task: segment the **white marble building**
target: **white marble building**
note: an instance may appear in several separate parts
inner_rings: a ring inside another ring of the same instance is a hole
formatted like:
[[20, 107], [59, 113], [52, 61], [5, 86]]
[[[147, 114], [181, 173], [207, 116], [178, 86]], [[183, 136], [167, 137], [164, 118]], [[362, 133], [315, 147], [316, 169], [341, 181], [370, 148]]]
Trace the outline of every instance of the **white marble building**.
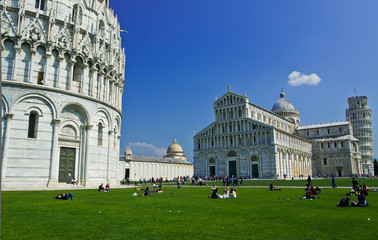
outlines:
[[285, 98], [285, 94], [281, 91], [280, 98], [273, 106], [271, 111], [265, 109], [250, 102], [248, 97], [234, 93], [229, 87], [228, 92], [214, 102], [215, 121], [194, 136], [194, 162], [195, 176], [233, 176], [255, 178], [297, 178], [314, 174], [321, 175], [349, 176], [353, 174], [363, 174], [363, 171], [359, 146], [359, 140], [354, 137], [352, 125], [347, 122], [301, 126], [299, 113], [290, 101]]
[[181, 146], [174, 140], [172, 144], [168, 147], [167, 151], [167, 155], [163, 157], [153, 157], [137, 156], [133, 156], [130, 148], [126, 148], [124, 158], [121, 158], [119, 170], [119, 175], [125, 178], [129, 178], [131, 182], [132, 181], [138, 181], [141, 179], [149, 179], [153, 177], [156, 179], [161, 177], [164, 179], [172, 180], [175, 177], [183, 176], [187, 176], [192, 177], [194, 172], [193, 164], [186, 161], [186, 156], [183, 155], [183, 151]]
[[215, 121], [194, 136], [194, 167], [196, 176], [231, 176], [255, 178], [290, 178], [302, 175], [311, 175], [312, 155], [312, 148], [311, 141], [304, 138], [295, 133], [296, 129], [300, 123], [298, 111], [294, 107], [281, 92], [281, 98], [274, 104], [272, 112], [249, 102], [248, 96], [234, 93], [229, 87], [228, 92], [214, 102]]
[[119, 156], [119, 144], [122, 113], [122, 97], [124, 86], [125, 54], [121, 47], [120, 26], [116, 16], [108, 6], [108, 0], [1, 0], [2, 60], [2, 77], [3, 91], [2, 100], [3, 146], [2, 185], [4, 189], [41, 188], [61, 187], [75, 177], [80, 185], [89, 187], [96, 186], [101, 182], [118, 183], [117, 175]]
[[350, 121], [353, 127], [353, 134], [359, 141], [363, 170], [364, 174], [374, 175], [373, 154], [373, 138], [372, 115], [372, 110], [368, 106], [368, 98], [365, 96], [357, 96], [348, 98], [349, 107], [346, 111], [346, 117], [348, 121]]

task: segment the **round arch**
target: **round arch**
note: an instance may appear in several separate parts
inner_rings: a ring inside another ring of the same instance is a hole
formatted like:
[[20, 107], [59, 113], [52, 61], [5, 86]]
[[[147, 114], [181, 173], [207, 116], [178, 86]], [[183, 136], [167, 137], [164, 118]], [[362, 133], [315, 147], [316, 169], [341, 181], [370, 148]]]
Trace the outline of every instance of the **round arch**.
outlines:
[[43, 96], [44, 95], [34, 93], [30, 93], [22, 96], [17, 99], [11, 109], [9, 109], [10, 112], [13, 111], [14, 107], [15, 107], [22, 101], [27, 98], [31, 98], [33, 97], [41, 99], [45, 101], [50, 107], [52, 111], [53, 118], [57, 118], [57, 116], [58, 116], [56, 107], [52, 100], [47, 97]]

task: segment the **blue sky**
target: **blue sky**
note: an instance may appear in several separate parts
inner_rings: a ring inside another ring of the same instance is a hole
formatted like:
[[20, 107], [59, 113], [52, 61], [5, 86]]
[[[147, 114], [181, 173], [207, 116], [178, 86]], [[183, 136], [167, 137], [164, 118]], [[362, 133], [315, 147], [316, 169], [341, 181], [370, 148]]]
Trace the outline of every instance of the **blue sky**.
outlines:
[[[110, 0], [110, 6], [118, 16], [122, 28], [129, 32], [122, 34], [122, 43], [126, 51], [126, 80], [123, 98], [123, 109], [121, 153], [126, 146], [131, 146], [134, 154], [156, 156], [163, 155], [175, 137], [191, 162], [193, 154], [193, 131], [198, 132], [214, 121], [213, 102], [216, 96], [221, 97], [227, 90], [227, 86], [231, 85], [232, 91], [242, 94], [246, 91], [251, 102], [269, 110], [278, 99], [282, 87], [286, 95], [300, 113], [302, 125], [338, 121], [344, 121], [348, 97], [354, 96], [354, 88], [358, 95], [368, 96], [373, 113], [373, 127], [378, 126], [376, 121], [378, 100], [377, 96], [378, 84], [378, 1], [374, 0], [351, 1], [345, 0], [334, 1], [264, 0], [186, 0]], [[313, 81], [312, 85], [304, 84], [293, 86], [288, 83], [288, 77], [295, 71], [305, 75], [298, 79]], [[374, 131], [374, 139], [377, 140], [377, 131]]]

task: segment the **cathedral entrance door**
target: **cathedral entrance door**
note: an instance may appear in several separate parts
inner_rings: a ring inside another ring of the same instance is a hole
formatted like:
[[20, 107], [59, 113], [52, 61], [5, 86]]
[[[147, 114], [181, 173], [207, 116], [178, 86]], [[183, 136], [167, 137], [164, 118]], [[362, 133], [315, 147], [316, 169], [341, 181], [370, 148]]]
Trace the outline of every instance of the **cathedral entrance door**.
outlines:
[[70, 182], [73, 177], [74, 179], [75, 171], [75, 163], [76, 149], [74, 148], [69, 148], [61, 147], [60, 150], [60, 155], [59, 172], [59, 176], [58, 181], [63, 183]]
[[215, 166], [209, 166], [209, 170], [210, 174], [209, 176], [215, 176]]
[[230, 161], [228, 162], [229, 166], [228, 165], [229, 169], [229, 175], [230, 177], [234, 176], [235, 177], [237, 176], [236, 165], [236, 161]]
[[338, 168], [337, 169], [338, 173], [338, 177], [342, 177], [342, 168], [340, 167]]
[[252, 178], [258, 178], [259, 177], [258, 164], [252, 164]]

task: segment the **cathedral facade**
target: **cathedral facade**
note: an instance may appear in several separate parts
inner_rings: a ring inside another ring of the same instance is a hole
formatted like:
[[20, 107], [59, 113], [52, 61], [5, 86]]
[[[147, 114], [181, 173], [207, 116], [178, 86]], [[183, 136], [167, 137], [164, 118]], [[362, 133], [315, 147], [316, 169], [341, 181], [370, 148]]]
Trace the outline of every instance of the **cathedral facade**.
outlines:
[[285, 98], [285, 94], [281, 91], [280, 98], [273, 106], [271, 111], [265, 109], [250, 102], [246, 94], [242, 95], [232, 92], [230, 86], [228, 92], [214, 102], [215, 121], [194, 136], [194, 175], [199, 176], [234, 176], [246, 178], [270, 178], [275, 179], [298, 178], [310, 175], [320, 175], [349, 176], [353, 174], [372, 174], [371, 170], [363, 166], [360, 149], [360, 141], [354, 137], [353, 127], [350, 121], [336, 123], [301, 126], [299, 113], [290, 101]]
[[109, 7], [107, 0], [1, 0], [2, 64], [2, 82], [3, 86], [2, 105], [2, 148], [3, 152], [2, 181], [3, 189], [22, 189], [31, 185], [35, 188], [46, 188], [63, 187], [74, 178], [80, 185], [88, 187], [95, 186], [102, 182], [117, 183], [122, 176], [117, 176], [119, 160], [119, 146], [122, 112], [122, 96], [124, 87], [125, 53], [121, 47], [120, 26], [117, 18]]

